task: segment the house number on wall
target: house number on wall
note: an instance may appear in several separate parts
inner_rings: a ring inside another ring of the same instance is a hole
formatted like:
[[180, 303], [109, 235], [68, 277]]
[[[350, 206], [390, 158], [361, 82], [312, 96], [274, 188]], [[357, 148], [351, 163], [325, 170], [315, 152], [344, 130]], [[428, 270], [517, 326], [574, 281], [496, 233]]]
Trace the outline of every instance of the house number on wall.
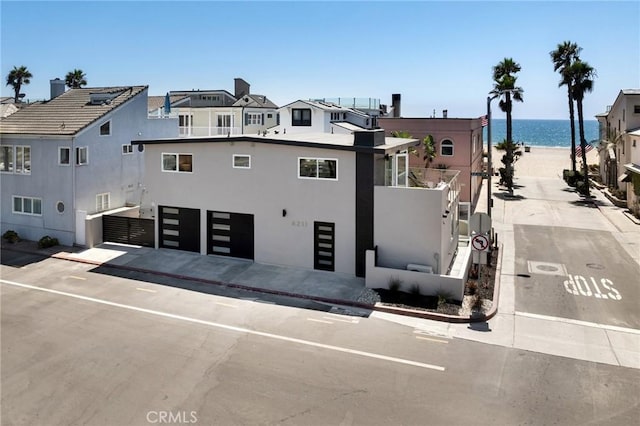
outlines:
[[308, 226], [308, 222], [306, 221], [292, 221], [292, 226], [301, 227], [306, 227]]
[[578, 275], [568, 275], [568, 280], [564, 281], [565, 290], [569, 293], [577, 296], [580, 295], [588, 297], [594, 297], [598, 299], [602, 299], [621, 300], [622, 298], [618, 290], [614, 286], [611, 280], [604, 278], [600, 279], [599, 283], [595, 278], [591, 277], [586, 278]]

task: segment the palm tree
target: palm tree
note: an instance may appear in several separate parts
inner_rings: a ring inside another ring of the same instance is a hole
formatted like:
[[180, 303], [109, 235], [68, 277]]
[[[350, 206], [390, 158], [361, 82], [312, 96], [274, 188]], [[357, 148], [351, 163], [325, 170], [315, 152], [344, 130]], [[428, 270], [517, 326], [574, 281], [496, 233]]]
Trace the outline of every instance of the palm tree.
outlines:
[[577, 104], [578, 117], [580, 141], [583, 169], [584, 184], [581, 192], [588, 197], [590, 196], [586, 155], [586, 141], [584, 133], [583, 102], [585, 93], [593, 91], [593, 80], [596, 76], [596, 70], [587, 63], [578, 59], [570, 67], [568, 72], [572, 75], [571, 93]]
[[432, 135], [428, 134], [423, 139], [422, 143], [424, 152], [423, 159], [425, 162], [425, 167], [428, 168], [429, 166], [436, 157], [437, 153], [434, 140]]
[[574, 102], [571, 89], [572, 81], [572, 77], [569, 72], [572, 64], [579, 59], [579, 55], [582, 49], [575, 43], [569, 41], [565, 41], [557, 46], [556, 50], [550, 52], [551, 59], [554, 65], [554, 71], [560, 72], [561, 78], [558, 87], [567, 86], [571, 132], [571, 151], [572, 169], [575, 175], [576, 169], [576, 161], [575, 154], [576, 150], [575, 135], [574, 110]]
[[504, 183], [511, 195], [513, 192], [513, 171], [514, 153], [516, 149], [512, 136], [512, 111], [513, 101], [523, 102], [523, 88], [515, 86], [518, 77], [514, 75], [521, 70], [521, 66], [510, 58], [505, 58], [493, 68], [494, 89], [489, 94], [501, 97], [499, 104], [501, 110], [506, 113], [506, 153], [502, 159], [504, 166]]
[[13, 88], [15, 93], [14, 100], [15, 104], [19, 102], [21, 86], [23, 85], [30, 84], [30, 80], [33, 76], [25, 65], [18, 67], [14, 66], [13, 70], [11, 70], [7, 76], [7, 81], [6, 85], [11, 85]]
[[72, 71], [68, 72], [65, 78], [65, 82], [68, 87], [72, 89], [80, 88], [87, 85], [86, 76], [81, 69], [75, 69]]

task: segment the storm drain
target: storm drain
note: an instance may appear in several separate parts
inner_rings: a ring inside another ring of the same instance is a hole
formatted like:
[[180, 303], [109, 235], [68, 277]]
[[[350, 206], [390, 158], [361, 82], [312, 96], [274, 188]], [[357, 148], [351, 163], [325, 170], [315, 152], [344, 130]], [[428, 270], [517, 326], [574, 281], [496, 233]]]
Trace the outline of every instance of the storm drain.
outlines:
[[564, 264], [547, 262], [533, 261], [527, 261], [528, 268], [528, 272], [534, 274], [557, 275], [563, 276], [568, 274]]

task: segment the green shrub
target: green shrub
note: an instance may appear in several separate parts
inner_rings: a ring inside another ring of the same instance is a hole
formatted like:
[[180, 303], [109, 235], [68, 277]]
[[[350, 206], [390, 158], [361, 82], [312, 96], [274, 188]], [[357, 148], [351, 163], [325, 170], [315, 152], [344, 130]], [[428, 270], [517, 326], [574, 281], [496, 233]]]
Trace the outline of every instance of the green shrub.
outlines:
[[399, 291], [402, 283], [400, 279], [397, 277], [390, 277], [388, 285], [389, 290], [393, 292], [395, 292]]
[[410, 293], [414, 296], [419, 296], [421, 295], [420, 288], [419, 284], [415, 283], [410, 287]]
[[53, 238], [47, 235], [43, 237], [38, 241], [38, 247], [41, 248], [47, 248], [59, 245], [59, 242], [57, 238]]
[[445, 303], [451, 298], [451, 294], [448, 292], [443, 290], [439, 290], [436, 294], [436, 295], [438, 299], [438, 306], [440, 306]]
[[472, 299], [472, 303], [471, 305], [473, 310], [480, 311], [482, 308], [483, 304], [483, 300], [480, 296], [479, 294], [475, 294]]
[[18, 233], [12, 230], [7, 230], [3, 235], [2, 237], [10, 243], [13, 243], [21, 241], [20, 240]]

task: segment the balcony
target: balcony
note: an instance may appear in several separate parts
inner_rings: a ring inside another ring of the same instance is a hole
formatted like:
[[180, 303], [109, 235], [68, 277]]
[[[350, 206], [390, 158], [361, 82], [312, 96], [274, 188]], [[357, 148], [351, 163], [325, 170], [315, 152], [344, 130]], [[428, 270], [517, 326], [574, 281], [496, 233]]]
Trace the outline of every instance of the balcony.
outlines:
[[329, 98], [311, 99], [311, 100], [324, 102], [327, 103], [332, 103], [343, 107], [356, 109], [373, 110], [380, 110], [380, 99], [368, 98], [342, 97], [337, 98]]
[[179, 137], [196, 137], [219, 136], [234, 135], [238, 135], [242, 134], [242, 130], [238, 127], [212, 127], [204, 126], [200, 127], [186, 126], [179, 126]]

